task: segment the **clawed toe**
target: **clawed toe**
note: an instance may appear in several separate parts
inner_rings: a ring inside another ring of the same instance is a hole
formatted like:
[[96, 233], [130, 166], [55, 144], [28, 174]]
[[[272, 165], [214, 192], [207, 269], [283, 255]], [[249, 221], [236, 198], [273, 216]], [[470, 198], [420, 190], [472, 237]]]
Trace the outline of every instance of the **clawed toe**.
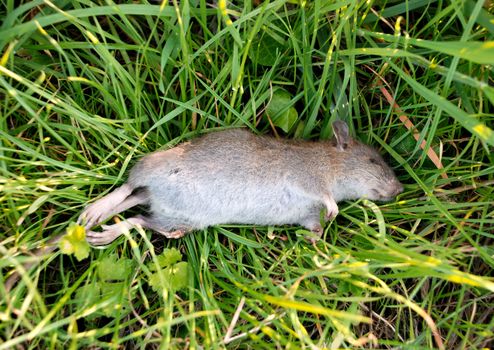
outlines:
[[105, 235], [105, 232], [100, 232], [88, 231], [86, 234], [86, 241], [90, 244], [94, 246], [106, 245], [112, 242], [114, 239], [109, 237]]
[[78, 224], [85, 226], [87, 230], [97, 225], [111, 216], [119, 213], [129, 208], [145, 201], [146, 197], [140, 196], [139, 195], [131, 196], [133, 189], [130, 185], [125, 184], [112, 192], [94, 202], [85, 208], [77, 220]]
[[88, 243], [95, 246], [100, 245], [106, 245], [112, 242], [122, 234], [128, 228], [124, 226], [121, 227], [117, 224], [113, 225], [102, 225], [103, 231], [99, 232], [91, 231], [86, 231], [86, 239]]
[[322, 226], [319, 222], [311, 220], [304, 223], [303, 222], [303, 226], [307, 229], [310, 230], [312, 234], [306, 234], [305, 237], [306, 240], [311, 243], [315, 243], [320, 240], [324, 232], [324, 230]]
[[313, 233], [316, 235], [306, 236], [306, 238], [309, 242], [313, 244], [320, 240], [320, 239], [322, 236], [324, 231], [322, 226], [320, 225], [316, 225], [310, 229], [312, 233]]
[[310, 231], [314, 234], [310, 235], [305, 235], [304, 237], [309, 243], [314, 244], [321, 240], [321, 237], [323, 232], [322, 227], [320, 231], [319, 230], [315, 231], [316, 230], [312, 230]]
[[339, 212], [339, 210], [337, 204], [332, 197], [328, 196], [324, 199], [324, 200], [326, 208], [326, 212], [325, 217], [326, 220], [331, 220], [335, 218]]
[[105, 245], [110, 243], [124, 233], [137, 226], [144, 228], [151, 229], [162, 234], [166, 237], [175, 239], [183, 237], [189, 230], [187, 228], [183, 228], [172, 231], [164, 230], [163, 228], [156, 225], [146, 217], [141, 216], [137, 216], [111, 225], [101, 225], [102, 231], [98, 232], [87, 230], [86, 235], [86, 240], [93, 245]]
[[186, 233], [186, 231], [184, 230], [174, 230], [176, 231], [168, 232], [164, 232], [165, 237], [170, 238], [177, 239], [183, 237]]
[[317, 235], [319, 237], [321, 237], [323, 233], [323, 229], [322, 226], [318, 226], [311, 229], [311, 231]]
[[336, 206], [331, 206], [333, 207], [328, 207], [325, 214], [325, 220], [328, 221], [333, 219], [338, 215], [339, 211], [338, 207]]
[[333, 219], [337, 216], [338, 212], [337, 208], [336, 210], [328, 211], [326, 212], [325, 216], [325, 220], [328, 221]]
[[82, 225], [87, 229], [92, 228], [96, 223], [100, 221], [101, 217], [101, 213], [95, 210], [93, 210], [92, 206], [90, 206], [80, 215], [77, 221], [78, 224]]

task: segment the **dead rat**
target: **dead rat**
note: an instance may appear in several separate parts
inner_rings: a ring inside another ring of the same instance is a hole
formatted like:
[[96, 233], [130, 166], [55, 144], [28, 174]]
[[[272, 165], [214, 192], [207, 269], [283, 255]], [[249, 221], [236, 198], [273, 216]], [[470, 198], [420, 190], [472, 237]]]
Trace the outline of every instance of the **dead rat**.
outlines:
[[[151, 153], [140, 160], [131, 171], [127, 183], [87, 207], [77, 221], [84, 225], [88, 242], [94, 245], [104, 245], [110, 243], [125, 231], [137, 225], [153, 230], [169, 238], [178, 238], [189, 232], [214, 225], [227, 224], [277, 225], [290, 224], [301, 225], [320, 236], [323, 230], [320, 221], [321, 210], [325, 208], [327, 220], [333, 218], [338, 214], [338, 201], [362, 198], [386, 201], [392, 199], [403, 190], [403, 186], [376, 150], [350, 137], [347, 124], [340, 120], [332, 124], [335, 138], [331, 141], [316, 142], [281, 140], [265, 136], [258, 136], [244, 129], [232, 129], [211, 133], [168, 150]], [[136, 205], [149, 205], [150, 216], [135, 216], [113, 225], [103, 225], [100, 232], [89, 230], [109, 218]]]
[[[94, 245], [102, 245], [110, 243], [127, 230], [137, 225], [153, 230], [169, 238], [178, 238], [191, 231], [214, 225], [231, 223], [261, 225], [273, 225], [294, 224], [303, 226], [320, 236], [323, 231], [320, 221], [321, 210], [326, 209], [326, 219], [334, 218], [338, 213], [337, 201], [363, 198], [384, 201], [390, 200], [403, 191], [403, 186], [376, 150], [350, 137], [347, 123], [336, 120], [333, 125], [334, 140], [317, 142], [286, 140], [281, 140], [265, 136], [257, 136], [245, 129], [231, 129], [211, 133], [168, 150], [154, 152], [142, 158], [130, 171], [128, 182], [87, 207], [79, 217], [78, 223], [85, 225], [87, 241]], [[150, 216], [140, 215], [112, 225], [102, 225], [103, 230], [99, 232], [89, 230], [109, 218], [137, 205], [149, 205]], [[43, 256], [54, 250], [62, 234], [49, 241], [47, 245], [33, 252], [33, 256]], [[6, 282], [5, 286], [8, 291], [20, 276], [15, 272]], [[27, 269], [31, 266], [27, 264], [23, 267]]]

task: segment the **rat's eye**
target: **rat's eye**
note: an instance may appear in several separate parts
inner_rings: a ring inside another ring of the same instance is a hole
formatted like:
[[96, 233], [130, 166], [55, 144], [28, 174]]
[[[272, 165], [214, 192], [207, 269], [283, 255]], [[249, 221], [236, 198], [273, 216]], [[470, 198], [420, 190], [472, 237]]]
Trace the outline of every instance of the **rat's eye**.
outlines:
[[370, 158], [369, 161], [371, 164], [378, 164], [378, 161], [374, 158]]

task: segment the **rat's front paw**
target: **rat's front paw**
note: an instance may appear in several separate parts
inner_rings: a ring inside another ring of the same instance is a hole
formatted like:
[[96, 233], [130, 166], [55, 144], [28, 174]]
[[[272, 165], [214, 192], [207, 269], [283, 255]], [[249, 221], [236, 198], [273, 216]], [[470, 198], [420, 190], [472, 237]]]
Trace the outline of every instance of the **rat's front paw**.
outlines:
[[306, 238], [310, 243], [314, 244], [321, 239], [322, 235], [324, 231], [322, 226], [320, 224], [311, 228], [311, 232], [315, 234], [317, 236], [306, 236]]
[[327, 221], [331, 220], [335, 218], [339, 212], [339, 211], [338, 207], [336, 203], [331, 197], [326, 197], [325, 200], [326, 209], [325, 220]]
[[336, 208], [330, 211], [329, 209], [326, 211], [325, 218], [326, 221], [329, 221], [333, 219], [337, 216], [339, 212], [338, 207], [336, 207]]
[[316, 225], [310, 228], [311, 232], [312, 232], [318, 236], [319, 237], [321, 237], [323, 233], [323, 227], [319, 224]]
[[312, 234], [305, 234], [304, 237], [307, 241], [311, 243], [315, 243], [320, 240], [324, 232], [324, 230], [320, 223], [314, 219], [315, 220], [309, 220], [303, 223], [302, 225], [306, 228], [311, 231]]

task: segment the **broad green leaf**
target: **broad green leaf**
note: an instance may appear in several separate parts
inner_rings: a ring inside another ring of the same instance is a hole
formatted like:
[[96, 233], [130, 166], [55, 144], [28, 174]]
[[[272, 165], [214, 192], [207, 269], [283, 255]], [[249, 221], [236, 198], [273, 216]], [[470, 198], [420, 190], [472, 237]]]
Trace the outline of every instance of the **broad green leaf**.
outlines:
[[171, 290], [179, 290], [187, 286], [188, 278], [188, 263], [182, 261], [175, 264], [153, 274], [149, 278], [149, 283], [152, 288], [155, 292], [160, 292], [163, 288]]
[[274, 65], [281, 55], [286, 51], [288, 47], [286, 43], [281, 42], [277, 40], [270, 35], [264, 32], [259, 39], [259, 36], [252, 44], [252, 48], [248, 53], [251, 60], [257, 64], [270, 67]]
[[[175, 248], [166, 248], [157, 258], [159, 266], [158, 267], [153, 263], [148, 264], [148, 268], [152, 271], [157, 271], [150, 276], [149, 277], [148, 282], [154, 291], [159, 292], [164, 288], [170, 290], [178, 290], [183, 288], [187, 285], [188, 277], [188, 263], [181, 261], [183, 255]], [[161, 268], [158, 272], [156, 268]]]
[[[395, 151], [399, 153], [403, 156], [407, 157], [411, 156], [415, 149], [417, 145], [417, 141], [408, 133], [404, 138], [403, 135], [407, 132], [401, 128], [392, 138], [390, 143], [394, 146]], [[417, 160], [419, 156], [418, 151], [414, 156], [414, 160]], [[399, 139], [401, 140], [398, 143], [397, 140]]]
[[[96, 280], [93, 283], [80, 287], [76, 295], [75, 301], [82, 307], [88, 307], [97, 306], [102, 303], [106, 306], [103, 307], [99, 306], [99, 310], [86, 317], [89, 319], [103, 316], [110, 317], [116, 317], [127, 314], [130, 310], [129, 300], [126, 296], [135, 294], [135, 290], [129, 292], [129, 278], [134, 270], [134, 263], [131, 259], [118, 257], [115, 253], [101, 259], [98, 263]], [[112, 303], [107, 303], [110, 298]]]
[[79, 287], [74, 300], [81, 307], [93, 307], [110, 299], [115, 300], [101, 309], [101, 306], [98, 311], [90, 314], [85, 318], [92, 319], [103, 316], [108, 317], [116, 317], [123, 314], [127, 314], [130, 310], [129, 300], [125, 297], [128, 293], [128, 282], [111, 282], [97, 281], [97, 282]]
[[163, 252], [158, 257], [158, 259], [160, 267], [164, 268], [172, 265], [182, 260], [182, 255], [177, 248], [165, 248]]
[[67, 234], [60, 239], [59, 246], [62, 253], [70, 255], [73, 254], [79, 262], [89, 256], [90, 246], [87, 242], [85, 234], [85, 228], [75, 223], [71, 223], [67, 229]]
[[125, 258], [119, 258], [115, 255], [111, 255], [102, 259], [98, 262], [98, 266], [97, 270], [100, 281], [125, 281], [130, 276], [133, 271], [134, 267], [134, 263], [131, 259]]
[[178, 290], [183, 288], [187, 286], [188, 280], [188, 263], [183, 261], [179, 262], [172, 267], [168, 268], [170, 269], [170, 282], [172, 285], [173, 289]]
[[287, 132], [294, 126], [298, 119], [298, 114], [297, 110], [293, 106], [292, 95], [284, 89], [277, 89], [273, 94], [272, 98], [268, 105], [266, 109], [266, 113], [275, 125], [281, 128], [285, 132]]
[[101, 288], [99, 282], [93, 282], [95, 283], [80, 286], [77, 291], [75, 298], [79, 305], [83, 307], [91, 306], [97, 303], [101, 298]]
[[112, 298], [116, 301], [101, 310], [106, 317], [117, 317], [118, 315], [127, 314], [130, 310], [130, 306], [128, 298], [126, 296], [128, 293], [128, 282], [108, 282], [100, 281], [101, 293], [101, 299], [104, 300]]

